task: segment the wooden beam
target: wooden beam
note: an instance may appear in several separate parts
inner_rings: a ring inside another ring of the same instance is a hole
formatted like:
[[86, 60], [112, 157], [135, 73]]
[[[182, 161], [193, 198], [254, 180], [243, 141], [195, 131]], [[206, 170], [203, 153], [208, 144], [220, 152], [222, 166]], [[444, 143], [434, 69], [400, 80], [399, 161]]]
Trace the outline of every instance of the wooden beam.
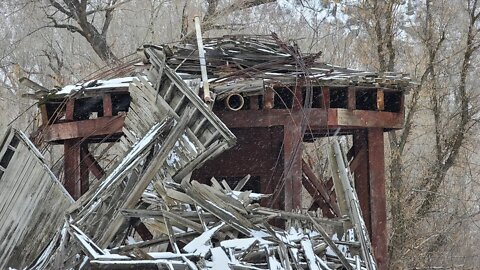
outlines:
[[50, 142], [72, 139], [106, 135], [118, 134], [122, 133], [122, 128], [124, 124], [125, 115], [118, 115], [120, 116], [101, 117], [101, 118], [79, 121], [63, 123], [56, 124], [48, 126], [45, 131], [44, 140]]

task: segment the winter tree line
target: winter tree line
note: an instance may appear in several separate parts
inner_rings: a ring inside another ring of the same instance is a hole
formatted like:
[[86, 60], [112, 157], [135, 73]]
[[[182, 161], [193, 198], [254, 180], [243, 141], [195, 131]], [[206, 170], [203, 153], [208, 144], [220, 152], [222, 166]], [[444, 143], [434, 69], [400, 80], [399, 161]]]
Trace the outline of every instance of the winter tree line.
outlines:
[[478, 245], [480, 238], [480, 158], [478, 148], [480, 141], [478, 120], [479, 92], [477, 85], [479, 78], [478, 53], [480, 45], [480, 5], [477, 0], [183, 0], [3, 0], [0, 4], [0, 86], [1, 131], [10, 125], [29, 131], [35, 128], [36, 107], [33, 100], [21, 96], [28, 91], [19, 84], [18, 79], [25, 76], [49, 88], [79, 81], [95, 70], [119, 63], [143, 44], [174, 43], [194, 37], [193, 17], [197, 15], [201, 17], [205, 37], [227, 34], [269, 34], [275, 31], [283, 40], [295, 40], [304, 52], [322, 52], [321, 60], [336, 65], [380, 72], [397, 71], [409, 73], [414, 83], [406, 98], [405, 129], [385, 133], [389, 232], [390, 269], [473, 269], [480, 265]]

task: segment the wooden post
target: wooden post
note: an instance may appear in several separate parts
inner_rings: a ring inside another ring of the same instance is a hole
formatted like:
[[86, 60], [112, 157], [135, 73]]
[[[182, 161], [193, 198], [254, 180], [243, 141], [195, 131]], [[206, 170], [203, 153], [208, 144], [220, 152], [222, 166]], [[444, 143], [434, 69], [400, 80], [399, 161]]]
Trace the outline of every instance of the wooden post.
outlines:
[[301, 127], [291, 122], [284, 126], [283, 155], [284, 153], [284, 194], [285, 210], [290, 211], [301, 207], [302, 177], [302, 140]]

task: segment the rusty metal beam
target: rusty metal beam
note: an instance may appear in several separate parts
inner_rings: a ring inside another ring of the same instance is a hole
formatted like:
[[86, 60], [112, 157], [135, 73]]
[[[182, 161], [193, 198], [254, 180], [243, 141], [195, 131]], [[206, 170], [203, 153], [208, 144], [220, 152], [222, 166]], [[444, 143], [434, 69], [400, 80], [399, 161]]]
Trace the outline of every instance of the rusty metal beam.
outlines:
[[304, 175], [302, 178], [302, 184], [303, 186], [312, 197], [312, 203], [309, 209], [310, 210], [315, 210], [319, 208], [322, 210], [322, 213], [324, 217], [333, 218], [338, 216], [334, 213], [332, 208], [330, 207], [328, 202], [324, 200], [320, 193], [315, 187], [309, 179]]
[[350, 110], [354, 110], [356, 107], [356, 88], [354, 87], [349, 87], [347, 91], [347, 109]]
[[45, 130], [44, 141], [50, 142], [89, 137], [107, 135], [117, 134], [121, 134], [124, 123], [125, 115], [120, 115], [118, 116], [102, 117], [100, 118], [80, 121], [61, 123], [48, 126]]
[[284, 210], [289, 211], [301, 208], [301, 196], [302, 176], [302, 141], [303, 137], [301, 131], [301, 127], [292, 123], [287, 124], [284, 128], [283, 152], [284, 156]]
[[[372, 235], [371, 223], [370, 206], [370, 186], [368, 170], [369, 170], [368, 163], [368, 152], [367, 144], [368, 146], [367, 131], [365, 130], [359, 130], [354, 132], [353, 137], [353, 159], [352, 164], [356, 159], [355, 166], [351, 166], [351, 171], [353, 172], [355, 180], [355, 187], [360, 203], [360, 205], [365, 223], [370, 236]], [[366, 157], [362, 159], [359, 159], [360, 156]]]
[[97, 161], [89, 151], [87, 146], [87, 148], [82, 148], [83, 152], [82, 163], [84, 163], [90, 172], [99, 180], [101, 180], [105, 174], [105, 172], [101, 166], [99, 165]]
[[88, 143], [82, 143], [80, 147], [80, 158], [79, 162], [81, 162], [76, 166], [80, 166], [80, 180], [79, 178], [80, 184], [80, 191], [81, 195], [85, 194], [88, 191], [89, 187], [89, 171], [90, 173], [88, 166], [85, 162], [86, 157], [89, 155], [88, 147]]
[[372, 243], [375, 256], [377, 263], [379, 269], [387, 269], [388, 265], [388, 252], [387, 254], [388, 244], [387, 222], [386, 207], [385, 180], [384, 161], [384, 145], [383, 130], [379, 128], [372, 129], [368, 129], [368, 156], [369, 178], [371, 217]]
[[404, 115], [399, 113], [359, 110], [337, 109], [330, 109], [326, 110], [321, 108], [312, 108], [301, 111], [293, 111], [286, 109], [256, 110], [243, 110], [235, 112], [223, 111], [217, 111], [215, 112], [226, 125], [230, 128], [240, 128], [263, 127], [280, 126], [288, 124], [293, 118], [296, 121], [305, 115], [310, 128], [314, 131], [319, 131], [328, 129], [345, 128], [366, 128], [373, 127], [395, 129], [402, 128], [404, 120]]
[[111, 94], [109, 93], [105, 93], [103, 96], [103, 115], [106, 116], [112, 116], [113, 111], [112, 106], [113, 106], [112, 103]]
[[325, 86], [324, 85], [321, 89], [322, 93], [322, 98], [323, 104], [321, 105], [325, 108], [323, 109], [329, 109], [330, 107], [330, 96], [329, 87]]
[[76, 139], [66, 140], [64, 144], [64, 185], [66, 189], [72, 197], [76, 200], [81, 196], [80, 168], [79, 166], [80, 162], [80, 140]]
[[[303, 183], [307, 190], [308, 192], [309, 188], [306, 187], [310, 185], [311, 185], [317, 193], [331, 210], [331, 212], [335, 215], [333, 216], [339, 217], [340, 215], [340, 211], [337, 204], [335, 200], [334, 200], [329, 196], [328, 191], [321, 180], [317, 178], [315, 174], [304, 160], [302, 160], [302, 170], [306, 177]], [[311, 192], [310, 194], [313, 196]]]

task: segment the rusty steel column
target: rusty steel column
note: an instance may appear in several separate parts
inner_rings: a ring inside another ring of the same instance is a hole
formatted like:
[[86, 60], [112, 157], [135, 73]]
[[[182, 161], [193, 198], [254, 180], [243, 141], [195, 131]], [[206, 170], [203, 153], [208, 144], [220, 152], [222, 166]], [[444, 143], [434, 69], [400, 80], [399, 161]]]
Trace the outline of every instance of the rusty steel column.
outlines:
[[284, 166], [284, 210], [289, 211], [301, 208], [302, 176], [302, 141], [301, 126], [295, 125], [292, 121], [284, 126], [284, 137], [283, 144]]
[[377, 265], [379, 270], [387, 269], [388, 265], [388, 255], [387, 251], [388, 245], [388, 241], [386, 209], [385, 169], [384, 156], [384, 145], [383, 128], [368, 128], [368, 161], [369, 173], [370, 195], [370, 208], [372, 237], [371, 238], [372, 244]]
[[89, 155], [88, 144], [86, 143], [82, 143], [80, 147], [80, 165], [79, 163], [80, 169], [80, 179], [81, 195], [85, 194], [88, 190], [89, 188], [89, 178], [90, 172], [88, 164], [87, 159]]
[[71, 139], [64, 142], [64, 185], [66, 189], [72, 197], [76, 200], [81, 196], [80, 165], [80, 141], [77, 139]]
[[354, 175], [355, 179], [355, 187], [357, 195], [359, 199], [363, 217], [370, 237], [372, 236], [371, 220], [370, 209], [370, 189], [369, 176], [368, 169], [369, 171], [368, 156], [368, 145], [367, 130], [356, 130], [353, 134], [353, 156], [354, 160], [361, 156], [366, 157], [358, 161], [356, 168], [352, 171]]
[[[76, 200], [81, 196], [80, 167], [80, 143], [81, 143], [79, 139], [70, 139], [64, 141], [64, 185], [66, 189], [72, 197]], [[66, 104], [65, 115], [65, 119], [68, 121], [74, 121], [74, 109], [75, 99], [69, 99]]]

